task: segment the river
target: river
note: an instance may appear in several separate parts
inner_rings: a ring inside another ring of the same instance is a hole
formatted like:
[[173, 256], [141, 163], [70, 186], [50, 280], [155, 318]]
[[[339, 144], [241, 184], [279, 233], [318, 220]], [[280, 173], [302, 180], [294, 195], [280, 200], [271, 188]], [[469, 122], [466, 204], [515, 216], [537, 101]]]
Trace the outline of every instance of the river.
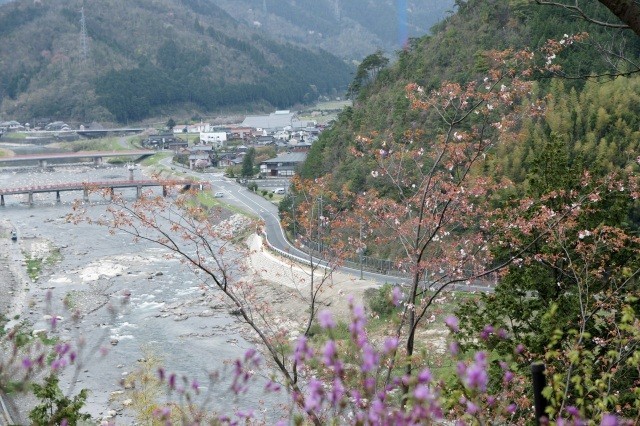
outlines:
[[[55, 204], [55, 194], [34, 194], [34, 206], [26, 205], [26, 196], [5, 196], [6, 206], [0, 209], [0, 218], [8, 221], [18, 230], [19, 247], [32, 249], [42, 246], [45, 253], [59, 251], [61, 256], [29, 287], [27, 306], [21, 317], [36, 329], [47, 327], [45, 314], [46, 298], [49, 291], [53, 295], [49, 314], [63, 317], [54, 336], [71, 341], [86, 340], [86, 348], [80, 357], [83, 363], [76, 377], [70, 369], [63, 376], [63, 389], [77, 393], [82, 387], [91, 390], [84, 411], [99, 420], [115, 414], [112, 420], [117, 424], [134, 424], [132, 413], [127, 407], [131, 394], [123, 389], [122, 382], [134, 371], [140, 368], [150, 354], [159, 359], [166, 370], [199, 381], [204, 394], [211, 390], [208, 408], [229, 413], [234, 409], [260, 408], [262, 400], [267, 408], [258, 414], [272, 421], [282, 416], [283, 396], [263, 393], [265, 381], [260, 378], [243, 397], [233, 398], [229, 391], [231, 361], [242, 356], [252, 344], [244, 338], [247, 329], [212, 292], [204, 290], [198, 276], [187, 269], [175, 258], [167, 258], [165, 251], [153, 243], [135, 242], [125, 233], [110, 234], [104, 227], [83, 223], [75, 224], [66, 220], [74, 201], [82, 196], [81, 192], [62, 192], [60, 204]], [[45, 171], [34, 169], [27, 172], [0, 171], [0, 187], [17, 187], [83, 181], [127, 180], [129, 175], [126, 166], [97, 168], [81, 165]], [[98, 195], [91, 195], [89, 213], [94, 219], [105, 213], [108, 203]], [[78, 323], [73, 322], [63, 307], [63, 300], [83, 314]], [[211, 385], [208, 379], [211, 372], [221, 372], [221, 378]], [[122, 193], [133, 201], [136, 192], [133, 188]], [[104, 356], [98, 351], [89, 357], [90, 348], [101, 348], [107, 352]], [[160, 399], [175, 397], [161, 394]], [[111, 314], [110, 306], [115, 307], [115, 314]]]

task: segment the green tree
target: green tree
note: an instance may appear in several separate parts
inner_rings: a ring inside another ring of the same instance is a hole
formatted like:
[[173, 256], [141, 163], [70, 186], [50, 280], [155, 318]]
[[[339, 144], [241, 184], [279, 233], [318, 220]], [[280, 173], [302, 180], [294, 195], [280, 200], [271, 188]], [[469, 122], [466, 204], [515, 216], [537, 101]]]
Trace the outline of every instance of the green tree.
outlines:
[[29, 417], [33, 425], [42, 426], [59, 425], [65, 422], [70, 426], [77, 425], [80, 420], [91, 420], [91, 415], [80, 412], [86, 401], [87, 397], [87, 389], [82, 389], [80, 393], [71, 399], [63, 394], [58, 385], [59, 381], [58, 377], [52, 374], [46, 377], [43, 385], [37, 384], [33, 384], [33, 394], [43, 402], [30, 411]]
[[173, 129], [176, 125], [176, 123], [174, 119], [170, 117], [166, 124], [166, 126], [169, 131], [173, 131]]
[[251, 147], [247, 152], [244, 157], [242, 165], [241, 174], [242, 177], [250, 177], [254, 176], [254, 168], [255, 152], [255, 148]]

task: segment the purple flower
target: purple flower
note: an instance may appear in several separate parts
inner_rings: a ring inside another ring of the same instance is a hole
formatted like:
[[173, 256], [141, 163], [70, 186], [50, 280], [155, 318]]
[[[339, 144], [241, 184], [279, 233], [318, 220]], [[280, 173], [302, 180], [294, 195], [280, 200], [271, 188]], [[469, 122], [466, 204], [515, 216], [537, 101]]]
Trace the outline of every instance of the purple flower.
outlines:
[[566, 410], [569, 415], [573, 417], [578, 417], [579, 415], [580, 414], [578, 409], [574, 406], [570, 406], [566, 407]]
[[401, 290], [399, 286], [395, 286], [392, 291], [392, 302], [394, 306], [398, 306], [400, 303], [402, 299], [403, 295]]
[[494, 331], [494, 330], [493, 326], [489, 325], [486, 325], [480, 334], [480, 336], [483, 340], [487, 340], [489, 337]]
[[199, 382], [195, 379], [194, 378], [191, 384], [191, 388], [197, 393], [195, 394], [199, 394], [199, 391], [200, 387]]
[[503, 377], [504, 382], [508, 383], [512, 381], [514, 377], [514, 373], [510, 371], [506, 370]]
[[352, 314], [355, 319], [365, 320], [365, 314], [364, 309], [362, 305], [354, 305], [352, 309]]
[[524, 352], [525, 348], [523, 344], [518, 344], [516, 348], [515, 349], [515, 353], [518, 354], [522, 354]]
[[391, 353], [393, 351], [397, 348], [399, 342], [397, 337], [388, 337], [385, 341], [383, 350], [385, 354]]
[[64, 368], [67, 365], [65, 360], [63, 359], [58, 359], [60, 360], [55, 360], [51, 363], [51, 367], [54, 371], [57, 370]]
[[169, 377], [169, 381], [168, 379], [170, 389], [175, 389], [176, 383], [176, 375], [172, 373]]
[[164, 381], [165, 377], [165, 370], [162, 368], [158, 368], [157, 372], [158, 374], [159, 379], [161, 382]]
[[325, 345], [323, 352], [323, 361], [325, 365], [329, 366], [333, 365], [333, 361], [336, 355], [337, 351], [335, 341], [331, 340], [328, 340]]
[[512, 414], [514, 414], [516, 412], [517, 406], [514, 404], [510, 404], [510, 405], [506, 407], [506, 409], [507, 413]]
[[457, 356], [459, 352], [460, 348], [458, 343], [456, 342], [451, 342], [449, 345], [449, 351], [452, 356]]
[[432, 375], [429, 369], [425, 368], [418, 375], [418, 382], [421, 383], [427, 383], [431, 381], [432, 379]]
[[305, 404], [305, 410], [310, 411], [315, 411], [319, 409], [321, 404], [323, 395], [322, 383], [313, 377], [309, 382], [308, 388], [309, 392], [306, 399]]
[[265, 388], [265, 390], [269, 392], [279, 392], [281, 389], [280, 385], [270, 380], [266, 383]]
[[338, 378], [334, 378], [333, 384], [330, 397], [332, 406], [337, 406], [342, 399], [345, 393], [345, 390], [341, 380]]
[[620, 424], [618, 420], [617, 416], [610, 414], [606, 413], [608, 414], [604, 414], [601, 421], [600, 426], [617, 426]]
[[295, 362], [300, 363], [304, 362], [304, 361], [313, 357], [313, 351], [308, 345], [307, 340], [305, 336], [299, 336], [294, 352], [293, 358]]
[[379, 424], [381, 419], [380, 418], [384, 413], [385, 407], [382, 401], [377, 399], [372, 402], [369, 411], [368, 415], [368, 419], [370, 423], [375, 424]]
[[466, 406], [467, 404], [466, 412], [472, 415], [475, 415], [478, 411], [478, 406], [472, 402], [471, 401], [467, 401]]
[[27, 369], [27, 370], [32, 368], [33, 364], [33, 363], [31, 359], [27, 357], [24, 357], [22, 363], [23, 368]]
[[413, 393], [415, 399], [422, 401], [427, 400], [430, 394], [429, 389], [427, 386], [421, 384], [416, 386]]
[[[486, 390], [488, 382], [488, 378], [486, 357], [486, 353], [482, 351], [475, 353], [474, 362], [466, 368], [466, 370], [462, 376], [463, 381], [466, 386], [471, 389], [476, 389], [482, 391]], [[460, 372], [460, 367], [458, 367], [458, 371]]]
[[487, 372], [484, 367], [476, 364], [473, 364], [467, 369], [465, 383], [468, 387], [473, 389], [477, 389], [481, 391], [485, 391], [488, 381], [488, 376]]
[[445, 320], [445, 324], [451, 331], [455, 333], [459, 332], [459, 321], [457, 317], [453, 316], [448, 316]]
[[238, 411], [236, 414], [236, 416], [240, 418], [244, 418], [249, 419], [254, 417], [254, 413], [253, 410], [250, 409], [246, 411]]
[[330, 311], [326, 310], [322, 310], [318, 315], [318, 320], [320, 324], [321, 327], [325, 329], [332, 329], [336, 327], [336, 325], [332, 317], [332, 313]]
[[363, 347], [361, 371], [366, 372], [372, 371], [376, 366], [378, 362], [378, 356], [373, 348], [370, 344], [366, 343]]

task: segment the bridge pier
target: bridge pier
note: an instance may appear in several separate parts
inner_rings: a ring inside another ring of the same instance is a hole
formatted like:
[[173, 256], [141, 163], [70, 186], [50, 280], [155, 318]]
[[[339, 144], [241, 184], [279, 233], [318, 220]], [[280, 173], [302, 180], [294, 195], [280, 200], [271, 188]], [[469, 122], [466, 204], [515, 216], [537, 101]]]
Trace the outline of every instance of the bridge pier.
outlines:
[[40, 168], [44, 168], [43, 169], [47, 167], [47, 160], [45, 159], [41, 159], [43, 160], [39, 160], [39, 164]]
[[2, 207], [6, 206], [5, 205], [4, 195], [0, 195], [0, 206]]
[[98, 156], [97, 156], [95, 157], [94, 158], [94, 165], [101, 165], [103, 162], [103, 158]]
[[60, 191], [58, 191], [60, 190], [56, 191], [56, 203], [61, 203]]
[[110, 200], [113, 200], [114, 196], [114, 189], [112, 186], [110, 189], [109, 187], [109, 192]]
[[89, 189], [85, 188], [83, 190], [83, 200], [86, 202], [90, 201], [89, 200], [88, 190]]
[[28, 195], [28, 203], [31, 207], [32, 206], [34, 202], [33, 199], [33, 192], [29, 192]]
[[143, 186], [139, 185], [137, 186], [136, 187], [136, 199], [140, 199], [142, 196], [142, 187]]
[[166, 197], [168, 193], [167, 187], [164, 184], [162, 187], [162, 191], [163, 197]]

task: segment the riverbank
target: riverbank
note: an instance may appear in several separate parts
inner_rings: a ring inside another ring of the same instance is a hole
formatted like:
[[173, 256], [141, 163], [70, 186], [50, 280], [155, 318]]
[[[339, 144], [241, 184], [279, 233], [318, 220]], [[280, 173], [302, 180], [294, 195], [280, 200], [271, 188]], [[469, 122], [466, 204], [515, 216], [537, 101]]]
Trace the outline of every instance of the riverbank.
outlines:
[[[140, 367], [144, 348], [151, 344], [171, 369], [192, 376], [224, 367], [218, 362], [238, 358], [248, 347], [260, 344], [252, 330], [231, 313], [230, 306], [214, 292], [203, 291], [198, 276], [186, 270], [176, 258], [169, 258], [157, 245], [136, 243], [122, 234], [109, 235], [107, 229], [88, 225], [74, 225], [66, 219], [70, 207], [62, 205], [29, 207], [21, 206], [7, 207], [6, 217], [1, 220], [0, 258], [5, 259], [1, 289], [5, 306], [2, 312], [25, 321], [34, 328], [46, 328], [45, 313], [60, 313], [61, 321], [54, 337], [71, 343], [79, 338], [87, 339], [88, 345], [106, 348], [109, 353], [104, 357], [97, 355], [84, 361], [78, 374], [70, 372], [64, 376], [64, 385], [77, 393], [82, 387], [91, 390], [86, 411], [99, 420], [109, 417], [119, 424], [134, 424], [134, 416], [127, 407], [131, 396], [122, 384], [125, 377]], [[256, 283], [258, 302], [270, 306], [271, 323], [289, 331], [291, 341], [304, 330], [308, 313], [309, 271], [267, 251], [258, 235], [251, 235], [246, 242], [248, 249], [242, 256], [244, 278]], [[353, 294], [358, 301], [371, 284], [335, 272], [327, 281], [318, 301], [319, 309], [331, 309], [337, 318], [348, 318], [347, 294]], [[42, 263], [43, 268], [34, 281], [28, 276], [26, 255], [32, 258], [48, 259], [56, 253], [56, 261]], [[19, 230], [19, 241], [11, 242], [10, 231], [15, 225]], [[243, 404], [250, 406], [263, 395], [251, 394]], [[53, 306], [48, 306], [47, 292], [52, 292]], [[115, 306], [118, 311], [114, 317], [106, 306]], [[78, 313], [78, 322], [71, 321], [71, 311]], [[126, 305], [122, 305], [123, 294], [131, 294]], [[322, 277], [321, 272], [316, 272], [316, 284]], [[96, 216], [105, 207], [97, 205]], [[23, 410], [20, 417], [25, 420], [27, 412]], [[17, 404], [26, 409], [31, 403]], [[119, 171], [111, 170], [114, 180]], [[217, 403], [224, 405], [224, 398]]]
[[25, 309], [27, 301], [27, 294], [31, 281], [26, 272], [26, 266], [23, 255], [24, 245], [20, 239], [13, 241], [10, 237], [15, 226], [7, 220], [3, 218], [0, 222], [0, 293], [3, 297], [0, 298], [0, 315], [14, 323]]

